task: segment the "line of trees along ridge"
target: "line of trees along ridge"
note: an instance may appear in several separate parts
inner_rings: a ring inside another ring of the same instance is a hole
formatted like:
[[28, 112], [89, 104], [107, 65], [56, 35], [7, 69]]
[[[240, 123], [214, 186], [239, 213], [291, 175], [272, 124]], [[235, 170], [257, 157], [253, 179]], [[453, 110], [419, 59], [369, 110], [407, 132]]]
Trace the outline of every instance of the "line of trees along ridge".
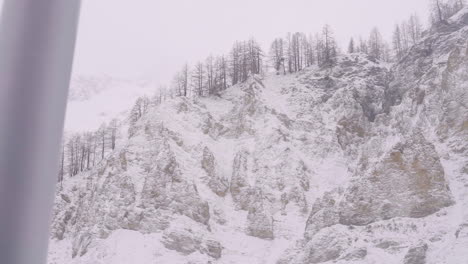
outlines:
[[[177, 72], [169, 86], [161, 86], [151, 98], [144, 96], [137, 99], [127, 118], [129, 138], [134, 135], [136, 123], [142, 118], [151, 106], [157, 106], [169, 98], [180, 97], [197, 97], [216, 96], [231, 86], [247, 81], [250, 76], [265, 73], [270, 67], [278, 74], [292, 74], [311, 66], [324, 67], [332, 67], [336, 64], [338, 55], [342, 53], [334, 36], [333, 30], [329, 25], [325, 25], [320, 32], [313, 34], [307, 34], [299, 32], [286, 34], [286, 36], [274, 39], [266, 54], [262, 49], [258, 42], [253, 38], [246, 41], [236, 41], [228, 54], [217, 56], [210, 55], [203, 61], [197, 62], [191, 68], [187, 63]], [[407, 20], [395, 25], [390, 43], [385, 41], [378, 29], [374, 27], [367, 38], [351, 38], [347, 46], [346, 52], [350, 54], [357, 53], [366, 54], [370, 60], [385, 62], [391, 62], [398, 61], [403, 58], [410, 48], [421, 40], [425, 31], [443, 24], [449, 24], [448, 19], [466, 6], [465, 0], [430, 0], [429, 28], [424, 30], [420, 18], [415, 14], [411, 15]], [[114, 150], [122, 135], [122, 121], [114, 119], [107, 124], [103, 124], [94, 132], [77, 133], [67, 137], [62, 144], [61, 162], [58, 175], [59, 182], [63, 181], [66, 175], [72, 177], [84, 171], [89, 170], [105, 159], [106, 155]]]

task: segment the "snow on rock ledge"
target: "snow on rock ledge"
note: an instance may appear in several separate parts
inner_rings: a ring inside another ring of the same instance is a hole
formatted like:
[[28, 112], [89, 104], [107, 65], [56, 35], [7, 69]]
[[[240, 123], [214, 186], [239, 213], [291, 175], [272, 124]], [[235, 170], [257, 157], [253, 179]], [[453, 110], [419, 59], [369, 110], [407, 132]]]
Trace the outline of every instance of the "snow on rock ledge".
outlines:
[[[468, 129], [467, 121], [468, 53], [466, 15], [461, 14], [448, 25], [433, 30], [399, 62], [391, 67], [370, 61], [362, 54], [340, 56], [337, 65], [331, 69], [308, 68], [299, 73], [285, 76], [252, 77], [248, 82], [230, 88], [218, 97], [193, 99], [177, 98], [153, 108], [134, 125], [132, 136], [94, 169], [67, 180], [57, 196], [52, 229], [51, 264], [116, 263], [115, 258], [142, 260], [138, 263], [259, 263], [273, 264], [338, 263], [380, 263], [383, 258], [390, 264], [415, 263], [440, 264], [466, 259], [468, 214], [462, 213], [468, 204]], [[134, 247], [140, 258], [123, 247]]]

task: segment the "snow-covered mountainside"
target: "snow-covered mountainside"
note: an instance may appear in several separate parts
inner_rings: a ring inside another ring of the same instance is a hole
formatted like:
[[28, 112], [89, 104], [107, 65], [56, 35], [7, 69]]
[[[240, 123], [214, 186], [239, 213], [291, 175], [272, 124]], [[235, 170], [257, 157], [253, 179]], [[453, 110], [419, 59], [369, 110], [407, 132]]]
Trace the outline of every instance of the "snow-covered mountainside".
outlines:
[[76, 76], [71, 82], [69, 98], [67, 109], [65, 128], [65, 132], [79, 132], [96, 130], [102, 123], [107, 122], [114, 118], [121, 118], [128, 115], [128, 111], [138, 98], [142, 96], [147, 96], [155, 92], [156, 86], [152, 83], [147, 81], [137, 82], [122, 80], [109, 77], [81, 76]]
[[313, 263], [464, 264], [468, 262], [468, 9], [452, 19], [451, 23], [434, 29], [399, 62], [390, 66], [373, 62], [358, 54], [340, 56], [334, 69], [309, 68], [297, 74], [282, 76], [253, 76], [248, 82], [230, 88], [218, 97], [192, 99], [176, 98], [153, 108], [136, 123], [131, 137], [96, 168], [65, 181], [63, 189], [57, 195], [51, 238], [49, 264], [205, 263], [300, 264]]

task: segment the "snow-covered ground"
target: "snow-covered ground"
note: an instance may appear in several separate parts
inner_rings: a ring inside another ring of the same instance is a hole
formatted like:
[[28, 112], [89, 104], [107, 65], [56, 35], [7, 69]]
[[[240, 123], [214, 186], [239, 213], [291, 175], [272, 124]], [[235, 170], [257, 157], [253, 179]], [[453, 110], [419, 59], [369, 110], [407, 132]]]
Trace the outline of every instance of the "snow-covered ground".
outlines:
[[363, 54], [340, 55], [334, 69], [308, 68], [296, 74], [253, 76], [246, 82], [232, 87], [217, 96], [206, 98], [176, 98], [154, 106], [136, 122], [129, 125], [133, 132], [108, 157], [91, 170], [65, 180], [63, 188], [57, 194], [51, 237], [49, 264], [122, 264], [126, 263], [223, 264], [307, 264], [311, 263], [410, 264], [468, 264], [468, 258], [468, 98], [468, 9], [454, 18], [451, 23], [431, 32], [400, 61], [393, 65], [375, 63]]

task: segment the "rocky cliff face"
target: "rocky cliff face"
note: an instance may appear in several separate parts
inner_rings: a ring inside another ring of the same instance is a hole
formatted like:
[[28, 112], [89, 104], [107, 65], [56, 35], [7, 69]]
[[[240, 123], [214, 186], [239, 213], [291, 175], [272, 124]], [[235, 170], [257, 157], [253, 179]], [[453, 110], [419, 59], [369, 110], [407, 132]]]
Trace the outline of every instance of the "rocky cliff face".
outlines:
[[154, 108], [137, 123], [133, 135], [94, 170], [68, 180], [57, 196], [52, 232], [50, 263], [323, 263], [464, 263], [468, 257], [468, 122], [468, 12], [462, 11], [447, 24], [434, 29], [399, 62], [392, 66], [376, 63], [359, 54], [340, 57], [336, 67], [329, 69], [309, 68], [296, 75], [252, 77], [247, 83], [230, 88], [218, 98], [187, 99], [178, 98]]

